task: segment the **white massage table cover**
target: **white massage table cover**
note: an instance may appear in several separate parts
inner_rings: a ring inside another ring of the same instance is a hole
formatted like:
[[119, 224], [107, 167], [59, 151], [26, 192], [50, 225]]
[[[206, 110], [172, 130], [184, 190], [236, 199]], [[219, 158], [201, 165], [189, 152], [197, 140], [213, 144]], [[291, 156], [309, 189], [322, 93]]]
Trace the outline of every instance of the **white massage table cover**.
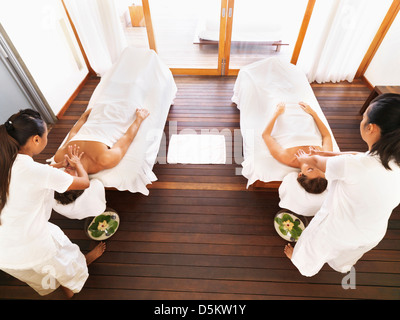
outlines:
[[[241, 69], [236, 80], [232, 100], [237, 106], [240, 111], [240, 124], [243, 140], [243, 149], [244, 157], [242, 173], [248, 180], [247, 188], [258, 180], [265, 182], [276, 181], [282, 181], [287, 174], [300, 170], [282, 164], [272, 157], [265, 143], [262, 138], [262, 134], [279, 101], [288, 103], [285, 113], [279, 117], [274, 127], [272, 135], [277, 134], [280, 128], [289, 134], [280, 137], [287, 147], [303, 145], [313, 145], [317, 142], [321, 143], [321, 136], [312, 117], [295, 105], [302, 101], [308, 103], [317, 113], [329, 130], [332, 136], [334, 151], [340, 151], [330, 128], [305, 74], [296, 66], [279, 58], [271, 57], [251, 64]], [[303, 113], [302, 121], [298, 121], [298, 112]], [[289, 119], [295, 123], [284, 123], [285, 119]], [[291, 117], [284, 117], [291, 112]], [[308, 141], [312, 144], [302, 144]]]
[[[132, 192], [138, 192], [148, 196], [149, 190], [145, 187], [158, 179], [152, 170], [156, 160], [164, 132], [164, 128], [170, 107], [176, 95], [177, 88], [171, 72], [168, 67], [164, 64], [156, 53], [152, 50], [127, 47], [123, 52], [117, 62], [104, 75], [92, 95], [87, 108], [93, 108], [87, 122], [88, 124], [92, 119], [101, 123], [101, 119], [96, 119], [99, 113], [107, 115], [104, 121], [104, 126], [112, 124], [121, 131], [126, 130], [134, 120], [136, 108], [147, 108], [151, 114], [143, 122], [135, 138], [121, 162], [115, 167], [90, 175], [90, 179], [99, 179], [104, 186]], [[102, 142], [110, 138], [111, 133], [107, 137], [107, 130], [96, 130], [88, 140], [100, 141]], [[90, 130], [86, 130], [85, 135], [90, 137]], [[96, 113], [96, 107], [103, 111]], [[103, 135], [99, 138], [98, 134]]]

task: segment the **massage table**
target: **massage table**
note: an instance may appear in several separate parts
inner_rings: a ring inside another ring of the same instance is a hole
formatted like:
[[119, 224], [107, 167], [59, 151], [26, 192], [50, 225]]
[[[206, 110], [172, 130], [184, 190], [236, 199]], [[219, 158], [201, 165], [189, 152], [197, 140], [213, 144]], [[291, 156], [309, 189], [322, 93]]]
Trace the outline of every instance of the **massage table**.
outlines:
[[[75, 202], [67, 205], [62, 205], [54, 201], [53, 210], [71, 219], [82, 219], [99, 215], [104, 212], [106, 205], [105, 192], [106, 188], [148, 195], [147, 185], [157, 180], [153, 170], [164, 133], [164, 128], [170, 107], [176, 95], [177, 88], [171, 72], [153, 50], [141, 49], [127, 47], [122, 53], [117, 62], [104, 74], [89, 101], [87, 109], [92, 109], [87, 121], [78, 132], [83, 134], [85, 140], [99, 141], [107, 143], [115, 143], [118, 134], [122, 135], [135, 119], [135, 108], [145, 108], [149, 110], [150, 114], [143, 122], [134, 140], [123, 158], [118, 165], [113, 168], [89, 175], [90, 185]], [[91, 126], [97, 127], [96, 124], [101, 124], [101, 130], [92, 130]], [[66, 142], [68, 133], [61, 145]], [[47, 161], [52, 162], [53, 158]]]
[[90, 176], [101, 181], [105, 187], [129, 191], [133, 193], [138, 192], [148, 196], [149, 190], [145, 187], [158, 179], [152, 170], [155, 163], [164, 133], [164, 128], [170, 107], [176, 95], [177, 89], [172, 73], [153, 50], [129, 47], [124, 50], [119, 59], [103, 77], [93, 93], [87, 108], [93, 108], [87, 122], [96, 115], [96, 109], [105, 105], [118, 109], [119, 115], [107, 115], [109, 121], [115, 121], [115, 126], [126, 129], [130, 126], [134, 119], [136, 108], [145, 108], [151, 113], [143, 122], [135, 138], [124, 157], [116, 167], [99, 172]]
[[[153, 170], [164, 133], [164, 128], [170, 107], [176, 95], [177, 88], [170, 70], [160, 59], [156, 53], [152, 50], [127, 47], [122, 53], [117, 62], [104, 74], [92, 95], [87, 107], [92, 109], [87, 121], [79, 131], [77, 135], [82, 131], [85, 140], [115, 143], [117, 133], [122, 134], [134, 122], [136, 108], [145, 108], [149, 110], [150, 114], [143, 122], [134, 140], [130, 146], [126, 154], [118, 165], [114, 167], [89, 176], [91, 183], [89, 189], [96, 188], [98, 197], [103, 199], [102, 191], [98, 187], [99, 180], [105, 188], [129, 191], [133, 193], [138, 192], [148, 196], [149, 192], [146, 186], [157, 180]], [[100, 130], [91, 129], [94, 123], [101, 125]], [[89, 194], [91, 190], [85, 190], [84, 194]], [[67, 135], [61, 145], [65, 143]]]
[[[243, 151], [242, 174], [248, 181], [246, 186], [267, 187], [278, 188], [282, 199], [283, 195], [290, 196], [295, 199], [294, 212], [301, 214], [308, 210], [298, 209], [298, 202], [315, 201], [323, 198], [324, 194], [318, 195], [310, 195], [296, 181], [299, 169], [284, 165], [271, 156], [268, 148], [262, 138], [262, 134], [278, 103], [282, 101], [286, 103], [285, 113], [278, 117], [271, 135], [285, 148], [304, 145], [321, 145], [321, 136], [313, 118], [305, 112], [298, 106], [298, 102], [302, 101], [310, 105], [316, 112], [331, 133], [334, 151], [339, 151], [339, 148], [324, 114], [304, 73], [297, 66], [276, 57], [272, 57], [251, 64], [241, 68], [234, 86], [234, 92], [232, 100], [240, 111], [240, 127], [243, 139]], [[294, 203], [291, 199], [288, 203]], [[311, 215], [307, 211], [305, 215]]]

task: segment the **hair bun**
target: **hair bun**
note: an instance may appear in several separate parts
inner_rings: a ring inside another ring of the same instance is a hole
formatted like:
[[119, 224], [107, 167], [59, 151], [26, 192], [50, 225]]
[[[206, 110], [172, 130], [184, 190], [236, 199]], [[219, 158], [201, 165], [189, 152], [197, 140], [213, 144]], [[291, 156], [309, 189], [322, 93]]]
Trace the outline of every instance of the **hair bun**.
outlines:
[[9, 131], [13, 129], [13, 125], [12, 121], [8, 120], [10, 121], [6, 121], [4, 124], [5, 128], [6, 126], [7, 131]]

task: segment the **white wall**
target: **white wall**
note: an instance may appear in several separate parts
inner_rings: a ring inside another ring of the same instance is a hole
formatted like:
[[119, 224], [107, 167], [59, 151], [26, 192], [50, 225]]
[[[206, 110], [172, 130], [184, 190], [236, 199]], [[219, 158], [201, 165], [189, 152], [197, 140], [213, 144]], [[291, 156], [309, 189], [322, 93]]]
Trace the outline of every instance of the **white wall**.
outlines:
[[367, 80], [374, 86], [379, 85], [400, 85], [400, 14], [398, 14], [391, 27], [385, 37], [364, 75]]
[[[4, 28], [55, 114], [59, 112], [88, 73], [85, 63], [60, 0], [13, 0], [11, 1], [0, 1], [0, 20]], [[63, 25], [67, 32], [67, 36], [63, 30]]]

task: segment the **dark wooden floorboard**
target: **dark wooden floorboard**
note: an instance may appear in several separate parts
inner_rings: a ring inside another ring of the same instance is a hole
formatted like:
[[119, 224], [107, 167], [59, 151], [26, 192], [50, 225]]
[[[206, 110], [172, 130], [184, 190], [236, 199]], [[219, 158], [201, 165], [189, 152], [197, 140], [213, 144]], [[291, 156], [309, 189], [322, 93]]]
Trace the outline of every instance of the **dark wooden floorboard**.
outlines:
[[[273, 226], [273, 217], [279, 209], [279, 198], [276, 190], [260, 190], [246, 189], [247, 179], [237, 174], [242, 158], [232, 151], [232, 162], [226, 165], [176, 165], [165, 164], [169, 135], [185, 129], [195, 129], [199, 133], [201, 129], [216, 130], [232, 136], [239, 133], [240, 112], [231, 101], [235, 77], [175, 76], [179, 92], [170, 111], [165, 129], [166, 143], [160, 147], [160, 160], [153, 169], [159, 180], [150, 185], [150, 196], [107, 190], [107, 204], [118, 211], [121, 221], [120, 229], [107, 243], [107, 250], [101, 258], [89, 267], [90, 276], [84, 288], [74, 299], [321, 299], [400, 299], [400, 230], [399, 207], [393, 213], [386, 236], [377, 247], [363, 256], [356, 266], [356, 289], [344, 290], [341, 285], [344, 275], [334, 271], [328, 266], [324, 266], [319, 274], [311, 278], [303, 277], [284, 255], [283, 248], [286, 242], [277, 235]], [[359, 124], [361, 118], [358, 111], [369, 94], [369, 89], [362, 81], [311, 85], [330, 124], [340, 148], [344, 151], [353, 150], [366, 151], [366, 144], [360, 139]], [[42, 162], [51, 157], [86, 106], [99, 79], [90, 79], [64, 115], [50, 132], [48, 146], [36, 160]], [[45, 297], [40, 297], [26, 285], [4, 273], [0, 273], [0, 299], [64, 299], [63, 293], [59, 290]], [[95, 245], [83, 232], [84, 221], [67, 219], [53, 212], [51, 221], [61, 227], [69, 238], [85, 252]], [[239, 145], [234, 138], [228, 145], [231, 151]]]

